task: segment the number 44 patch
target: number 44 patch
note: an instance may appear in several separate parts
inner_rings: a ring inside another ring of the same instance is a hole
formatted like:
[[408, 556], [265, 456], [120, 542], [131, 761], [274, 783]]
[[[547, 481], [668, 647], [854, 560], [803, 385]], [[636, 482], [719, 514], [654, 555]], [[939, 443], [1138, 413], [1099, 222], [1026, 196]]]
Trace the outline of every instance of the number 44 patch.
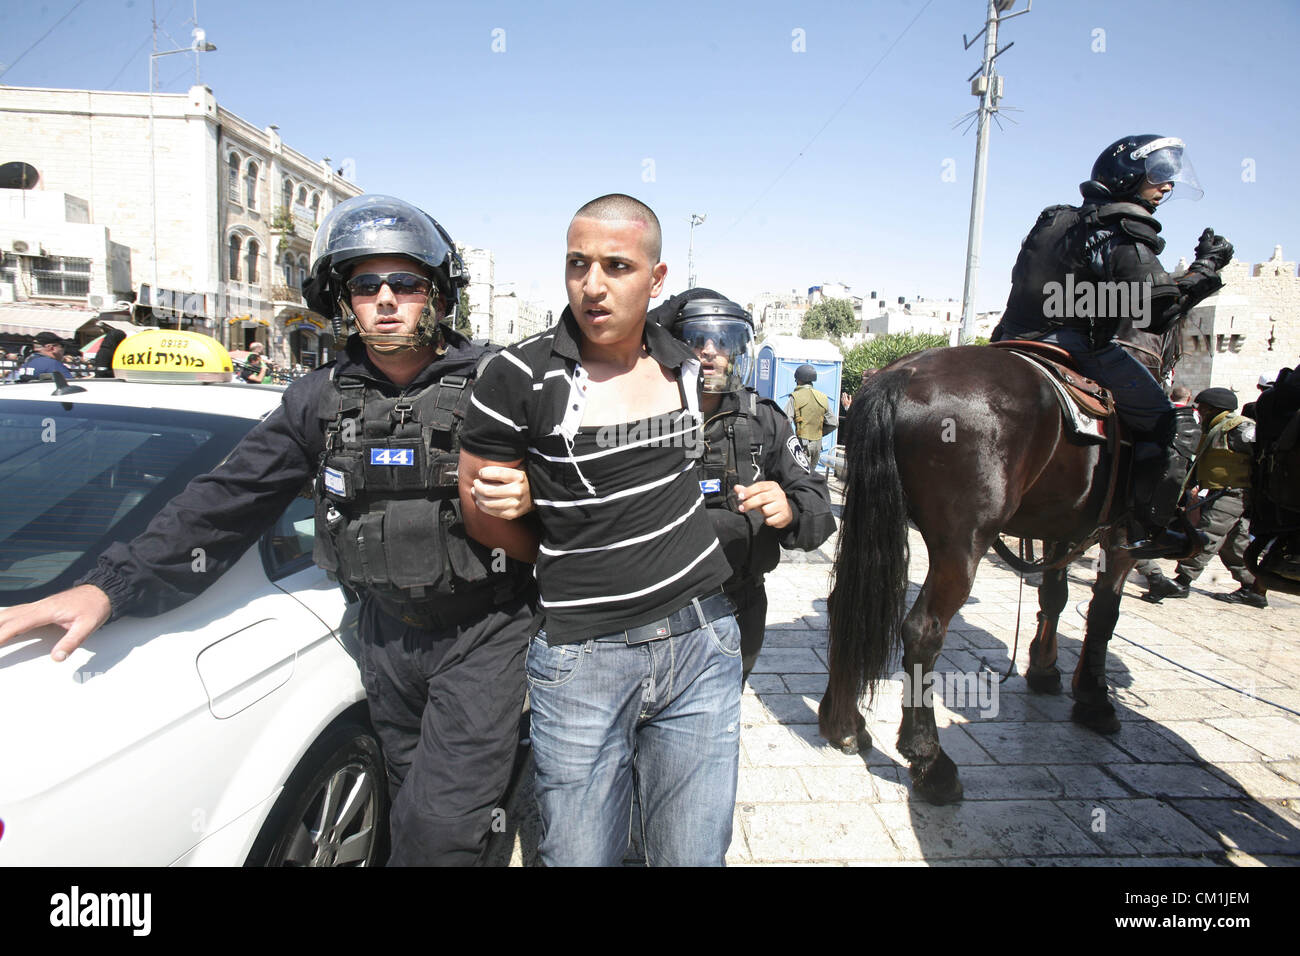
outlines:
[[414, 466], [414, 450], [407, 448], [371, 448], [370, 453], [370, 465], [376, 465]]

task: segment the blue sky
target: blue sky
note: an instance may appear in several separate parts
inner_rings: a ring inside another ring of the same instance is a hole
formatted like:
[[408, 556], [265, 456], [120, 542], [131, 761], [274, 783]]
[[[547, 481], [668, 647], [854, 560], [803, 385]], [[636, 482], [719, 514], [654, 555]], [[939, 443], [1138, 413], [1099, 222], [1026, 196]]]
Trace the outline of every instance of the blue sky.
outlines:
[[[743, 302], [760, 293], [841, 280], [859, 294], [961, 296], [975, 138], [952, 125], [976, 104], [965, 79], [979, 64], [979, 46], [963, 51], [961, 38], [982, 26], [983, 0], [857, 0], [853, 2], [647, 2], [582, 5], [552, 2], [207, 2], [199, 3], [198, 20], [219, 49], [202, 57], [202, 78], [223, 105], [259, 126], [278, 124], [287, 143], [314, 158], [353, 159], [362, 187], [405, 197], [427, 208], [461, 242], [493, 249], [498, 283], [513, 280], [521, 294], [560, 306], [565, 228], [574, 208], [601, 193], [624, 190], [650, 203], [664, 223], [669, 292], [685, 287], [689, 214], [708, 214], [695, 236], [699, 281]], [[1207, 224], [1230, 238], [1246, 261], [1266, 260], [1278, 242], [1290, 259], [1300, 258], [1300, 123], [1295, 122], [1300, 3], [1282, 0], [1230, 4], [1192, 0], [1036, 0], [1031, 13], [1004, 23], [999, 45], [1016, 44], [999, 59], [1012, 123], [992, 134], [979, 308], [1001, 307], [1020, 240], [1044, 205], [1074, 201], [1098, 151], [1124, 133], [1181, 135], [1207, 194], [1200, 202], [1174, 201], [1160, 211], [1171, 269]], [[0, 4], [0, 64], [15, 63], [0, 84], [140, 91], [147, 85], [150, 7], [148, 0], [86, 0], [37, 43], [76, 0], [19, 4]], [[194, 0], [157, 0], [158, 21], [179, 45], [188, 45]], [[195, 79], [192, 55], [159, 59], [160, 90], [182, 93]], [[795, 53], [795, 30], [803, 31], [805, 51]]]

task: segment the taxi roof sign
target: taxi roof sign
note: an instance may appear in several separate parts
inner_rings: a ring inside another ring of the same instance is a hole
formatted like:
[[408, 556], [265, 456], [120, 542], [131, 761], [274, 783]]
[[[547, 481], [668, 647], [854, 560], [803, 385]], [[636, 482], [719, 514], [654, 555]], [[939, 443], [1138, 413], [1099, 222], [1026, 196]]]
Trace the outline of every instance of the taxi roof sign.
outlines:
[[232, 381], [233, 365], [228, 351], [212, 337], [200, 333], [162, 329], [149, 329], [130, 336], [118, 345], [112, 360], [113, 373], [115, 377], [138, 383], [207, 383]]

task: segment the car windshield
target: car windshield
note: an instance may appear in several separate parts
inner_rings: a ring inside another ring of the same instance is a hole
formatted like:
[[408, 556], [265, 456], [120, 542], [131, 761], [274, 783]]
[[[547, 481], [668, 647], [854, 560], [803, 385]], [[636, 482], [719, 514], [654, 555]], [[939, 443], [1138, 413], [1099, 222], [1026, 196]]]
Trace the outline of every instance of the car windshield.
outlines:
[[254, 423], [245, 419], [161, 409], [0, 400], [0, 446], [4, 451], [0, 475], [0, 606], [32, 601], [69, 586], [90, 569], [100, 552], [114, 541], [127, 540], [142, 531], [159, 508], [194, 478], [219, 464]]

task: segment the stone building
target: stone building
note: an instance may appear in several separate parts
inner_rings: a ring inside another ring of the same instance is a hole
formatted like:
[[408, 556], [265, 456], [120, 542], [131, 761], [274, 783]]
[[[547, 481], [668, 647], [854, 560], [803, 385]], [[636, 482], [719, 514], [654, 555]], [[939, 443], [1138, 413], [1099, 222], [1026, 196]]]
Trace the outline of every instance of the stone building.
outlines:
[[1223, 270], [1224, 288], [1189, 312], [1182, 329], [1183, 354], [1176, 371], [1176, 381], [1190, 388], [1194, 394], [1207, 387], [1227, 387], [1234, 390], [1243, 404], [1257, 397], [1257, 382], [1260, 375], [1300, 363], [1300, 280], [1295, 262], [1284, 261], [1281, 246], [1276, 246], [1270, 260], [1255, 265], [1234, 261]]
[[499, 292], [493, 296], [492, 322], [490, 340], [497, 344], [508, 345], [542, 332], [553, 324], [551, 311], [539, 302], [523, 299], [512, 290], [508, 292]]
[[89, 203], [85, 199], [62, 192], [7, 188], [11, 181], [0, 178], [0, 352], [16, 351], [40, 331], [52, 331], [67, 339], [85, 342], [101, 333], [95, 322], [100, 314], [131, 308], [128, 300], [133, 296], [130, 248], [113, 240], [107, 227], [90, 221]]
[[470, 280], [467, 290], [470, 309], [469, 319], [473, 328], [471, 337], [475, 339], [493, 339], [494, 273], [494, 257], [491, 250], [457, 245]]
[[195, 86], [183, 95], [0, 87], [0, 141], [5, 147], [4, 160], [24, 161], [39, 173], [34, 191], [70, 194], [86, 201], [88, 221], [110, 229], [114, 241], [129, 247], [137, 322], [207, 332], [235, 349], [261, 340], [276, 363], [315, 365], [329, 356], [319, 336], [327, 321], [306, 308], [300, 293], [316, 223], [336, 204], [362, 191], [324, 160], [314, 161], [282, 143], [276, 127], [259, 128], [219, 105], [209, 87]]

